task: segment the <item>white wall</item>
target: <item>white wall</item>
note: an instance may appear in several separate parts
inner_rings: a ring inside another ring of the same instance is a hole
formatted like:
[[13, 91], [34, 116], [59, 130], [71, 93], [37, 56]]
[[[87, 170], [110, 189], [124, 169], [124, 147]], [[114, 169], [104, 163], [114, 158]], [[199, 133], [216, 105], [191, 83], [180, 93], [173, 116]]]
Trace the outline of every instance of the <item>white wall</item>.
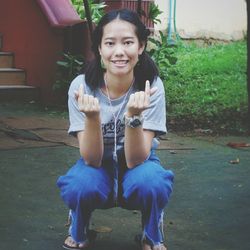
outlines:
[[[181, 37], [190, 38], [213, 38], [225, 40], [235, 40], [242, 39], [247, 30], [247, 19], [246, 4], [245, 0], [176, 0], [176, 24], [177, 30]], [[164, 13], [160, 16], [162, 23], [156, 26], [156, 29], [164, 30], [167, 28], [169, 9], [169, 0], [155, 0], [155, 2]]]

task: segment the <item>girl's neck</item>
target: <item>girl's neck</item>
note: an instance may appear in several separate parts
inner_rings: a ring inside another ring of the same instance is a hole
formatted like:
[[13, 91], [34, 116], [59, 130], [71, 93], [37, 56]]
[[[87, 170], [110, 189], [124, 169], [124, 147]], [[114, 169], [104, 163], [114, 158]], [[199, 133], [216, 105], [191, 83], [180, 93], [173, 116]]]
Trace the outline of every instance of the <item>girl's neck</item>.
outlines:
[[[134, 78], [133, 74], [128, 75], [130, 76], [124, 77], [120, 77], [112, 75], [106, 73], [104, 76], [104, 79], [108, 89], [109, 93], [111, 99], [115, 99], [120, 97], [124, 95], [129, 89], [131, 85], [133, 82]], [[104, 85], [104, 91], [106, 94], [106, 90]]]

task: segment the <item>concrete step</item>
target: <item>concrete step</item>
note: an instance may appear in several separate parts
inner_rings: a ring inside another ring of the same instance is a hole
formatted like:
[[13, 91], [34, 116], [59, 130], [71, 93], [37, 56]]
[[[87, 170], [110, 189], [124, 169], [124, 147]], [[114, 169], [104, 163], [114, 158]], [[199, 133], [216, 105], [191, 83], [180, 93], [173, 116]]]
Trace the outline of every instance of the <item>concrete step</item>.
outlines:
[[39, 102], [40, 100], [40, 93], [38, 88], [32, 86], [22, 85], [0, 85], [0, 103], [9, 102], [7, 103], [14, 102], [28, 102], [32, 101]]
[[14, 59], [14, 54], [11, 52], [0, 52], [0, 68], [11, 68], [15, 65], [13, 65]]
[[9, 68], [0, 68], [0, 85], [25, 85], [26, 81], [26, 75], [25, 71], [21, 69]]

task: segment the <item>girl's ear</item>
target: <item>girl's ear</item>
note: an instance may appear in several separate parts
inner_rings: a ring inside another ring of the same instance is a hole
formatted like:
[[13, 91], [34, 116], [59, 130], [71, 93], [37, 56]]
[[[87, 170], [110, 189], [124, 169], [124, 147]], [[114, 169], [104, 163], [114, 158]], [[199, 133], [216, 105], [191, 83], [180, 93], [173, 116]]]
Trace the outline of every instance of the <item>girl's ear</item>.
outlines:
[[101, 54], [101, 49], [99, 45], [98, 49], [100, 56]]
[[139, 54], [140, 56], [143, 52], [145, 48], [145, 42], [141, 42], [140, 45], [139, 50]]

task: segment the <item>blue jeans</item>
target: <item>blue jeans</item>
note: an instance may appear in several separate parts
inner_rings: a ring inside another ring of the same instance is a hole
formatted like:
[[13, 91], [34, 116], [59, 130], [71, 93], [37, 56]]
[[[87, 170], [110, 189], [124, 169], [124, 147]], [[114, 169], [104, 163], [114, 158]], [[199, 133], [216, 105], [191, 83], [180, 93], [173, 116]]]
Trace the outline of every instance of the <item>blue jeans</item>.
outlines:
[[[142, 163], [131, 169], [127, 168], [123, 157], [118, 162], [118, 167], [111, 159], [105, 160], [100, 168], [95, 168], [86, 164], [82, 158], [76, 162], [76, 163], [64, 176], [60, 176], [57, 182], [58, 187], [61, 189], [61, 196], [65, 203], [71, 211], [71, 216], [72, 220], [70, 229], [70, 233], [73, 239], [79, 243], [85, 241], [91, 214], [95, 209], [115, 207], [116, 200], [120, 207], [133, 210], [140, 210], [142, 214], [143, 233], [143, 237], [145, 237], [154, 245], [160, 244], [163, 240], [163, 234], [159, 227], [162, 220], [163, 211], [167, 204], [172, 190], [174, 176], [171, 170], [166, 170], [160, 165], [160, 161], [152, 150], [150, 157]], [[115, 182], [114, 178], [118, 178], [116, 182], [118, 190], [117, 195], [114, 202], [114, 188]], [[118, 170], [118, 175], [113, 173]]]

